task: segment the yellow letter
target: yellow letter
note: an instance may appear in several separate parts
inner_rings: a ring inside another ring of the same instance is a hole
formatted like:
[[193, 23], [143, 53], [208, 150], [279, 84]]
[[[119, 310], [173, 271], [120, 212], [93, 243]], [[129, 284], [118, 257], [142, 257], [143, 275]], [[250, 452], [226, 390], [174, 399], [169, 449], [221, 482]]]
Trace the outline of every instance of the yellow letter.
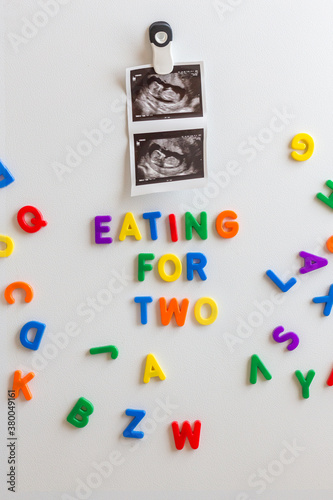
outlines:
[[[203, 297], [196, 302], [194, 309], [194, 313], [195, 317], [198, 322], [199, 323], [206, 326], [211, 324], [216, 320], [218, 313], [218, 308], [216, 302], [212, 299], [208, 297]], [[201, 314], [201, 309], [204, 304], [208, 304], [211, 308], [211, 313], [209, 317], [207, 318], [203, 318]]]
[[292, 140], [291, 147], [293, 148], [291, 149], [306, 150], [302, 155], [295, 151], [291, 152], [292, 159], [299, 161], [304, 161], [308, 159], [312, 156], [314, 149], [314, 142], [311, 136], [305, 133], [300, 133], [295, 136]]
[[0, 257], [7, 257], [11, 255], [14, 249], [14, 242], [9, 236], [1, 235], [0, 236], [0, 242], [2, 242], [6, 244], [6, 248], [2, 250], [0, 250]]
[[162, 380], [165, 380], [166, 376], [165, 375], [153, 354], [148, 354], [147, 357], [144, 375], [143, 380], [144, 383], [148, 383], [152, 377], [159, 377], [161, 381]]
[[[176, 255], [172, 254], [165, 254], [159, 259], [158, 266], [158, 271], [161, 277], [164, 281], [170, 282], [175, 281], [180, 277], [182, 270], [182, 265], [180, 260]], [[170, 275], [166, 274], [165, 269], [165, 263], [169, 261], [173, 262], [173, 263], [175, 267], [174, 273]]]
[[121, 241], [122, 241], [128, 236], [134, 236], [136, 240], [141, 240], [142, 237], [136, 222], [133, 214], [129, 212], [125, 215], [123, 224], [120, 232], [119, 239]]

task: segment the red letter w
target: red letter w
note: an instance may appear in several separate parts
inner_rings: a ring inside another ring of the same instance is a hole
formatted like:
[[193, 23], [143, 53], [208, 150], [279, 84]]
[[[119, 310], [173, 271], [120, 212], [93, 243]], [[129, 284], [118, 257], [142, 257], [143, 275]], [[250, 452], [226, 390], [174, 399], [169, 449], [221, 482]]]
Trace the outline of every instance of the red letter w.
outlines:
[[198, 420], [194, 422], [194, 428], [193, 433], [189, 421], [183, 422], [181, 433], [179, 430], [179, 425], [177, 421], [172, 422], [172, 428], [175, 442], [176, 450], [182, 450], [185, 444], [186, 436], [188, 439], [190, 444], [193, 449], [198, 449], [199, 445], [201, 426], [201, 422]]

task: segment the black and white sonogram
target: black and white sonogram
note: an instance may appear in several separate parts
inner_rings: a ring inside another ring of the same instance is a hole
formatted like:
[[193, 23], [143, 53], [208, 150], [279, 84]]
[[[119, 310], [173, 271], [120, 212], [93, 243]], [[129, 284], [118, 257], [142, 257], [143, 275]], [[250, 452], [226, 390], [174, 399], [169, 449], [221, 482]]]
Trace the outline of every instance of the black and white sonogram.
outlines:
[[204, 177], [204, 129], [197, 129], [195, 130], [189, 130], [162, 132], [134, 135], [135, 155], [135, 163], [136, 185], [157, 183], [202, 178]]
[[200, 64], [191, 64], [193, 65], [175, 66], [172, 73], [165, 75], [159, 75], [155, 73], [153, 68], [145, 68], [133, 70], [130, 73], [132, 108], [132, 117], [133, 121], [138, 121], [177, 118], [196, 117], [203, 117], [202, 93]]

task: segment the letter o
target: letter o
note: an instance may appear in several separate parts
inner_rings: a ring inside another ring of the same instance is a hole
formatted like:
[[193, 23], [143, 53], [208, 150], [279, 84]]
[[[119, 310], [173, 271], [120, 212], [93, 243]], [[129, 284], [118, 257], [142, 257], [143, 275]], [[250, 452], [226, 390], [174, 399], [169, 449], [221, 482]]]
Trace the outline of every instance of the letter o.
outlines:
[[[49, 19], [46, 13], [42, 11], [38, 11], [33, 17], [33, 22], [35, 25], [36, 26], [40, 28], [45, 27], [48, 23]], [[41, 20], [42, 22], [39, 21]]]
[[6, 248], [4, 249], [0, 249], [0, 257], [7, 257], [11, 255], [15, 247], [14, 242], [9, 236], [4, 235], [0, 235], [0, 242], [4, 243], [6, 246]]
[[[96, 472], [91, 472], [87, 477], [86, 481], [89, 487], [93, 489], [98, 488], [100, 487], [102, 483], [102, 479], [101, 475]], [[93, 478], [97, 478], [94, 480], [93, 482]]]
[[225, 218], [237, 219], [237, 215], [234, 211], [228, 210], [222, 212], [217, 216], [216, 221], [216, 229], [219, 235], [224, 238], [232, 238], [237, 235], [239, 229], [239, 225], [238, 222], [228, 221], [226, 221], [224, 225], [226, 229], [230, 229], [229, 231], [225, 231], [223, 227], [223, 222]]
[[[58, 353], [58, 350], [56, 346], [52, 344], [47, 344], [43, 350], [43, 354], [45, 357], [45, 358], [50, 360], [55, 359]], [[50, 352], [51, 350], [51, 354]]]
[[[84, 141], [80, 141], [77, 146], [77, 150], [80, 155], [85, 157], [90, 155], [93, 150], [93, 147], [90, 142], [83, 140]], [[83, 149], [84, 148], [86, 149]]]
[[[182, 264], [180, 260], [176, 255], [172, 254], [165, 254], [159, 259], [158, 264], [158, 271], [162, 279], [167, 282], [171, 282], [175, 281], [180, 277], [182, 270]], [[165, 269], [165, 264], [169, 261], [173, 262], [173, 263], [175, 267], [174, 273], [170, 275], [166, 274]]]
[[[212, 324], [216, 320], [218, 313], [218, 307], [215, 301], [212, 299], [208, 297], [201, 297], [196, 303], [194, 309], [194, 314], [197, 321], [199, 323], [206, 326]], [[203, 305], [205, 305], [205, 303], [209, 305], [211, 309], [211, 313], [209, 317], [207, 318], [203, 318], [201, 314], [201, 310]]]
[[113, 298], [112, 294], [109, 290], [105, 289], [103, 289], [99, 291], [97, 295], [97, 299], [100, 304], [106, 306], [111, 302]]
[[[282, 464], [282, 463], [277, 460], [273, 460], [268, 466], [268, 470], [272, 476], [276, 477], [282, 474], [284, 468]], [[277, 466], [278, 467], [274, 469], [273, 466]]]
[[[263, 315], [256, 311], [253, 311], [248, 317], [248, 323], [251, 325], [249, 326], [255, 327], [253, 328], [259, 327], [263, 324], [264, 320]], [[254, 320], [254, 316], [255, 317], [259, 318], [257, 322]]]

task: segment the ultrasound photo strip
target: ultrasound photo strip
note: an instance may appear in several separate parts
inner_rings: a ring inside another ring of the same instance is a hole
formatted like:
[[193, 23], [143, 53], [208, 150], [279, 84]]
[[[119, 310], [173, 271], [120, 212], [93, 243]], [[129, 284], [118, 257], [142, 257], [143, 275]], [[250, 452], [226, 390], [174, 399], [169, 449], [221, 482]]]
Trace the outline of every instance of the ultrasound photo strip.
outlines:
[[135, 152], [135, 178], [136, 186], [146, 184], [162, 183], [178, 181], [186, 181], [192, 179], [204, 179], [204, 129], [191, 130], [171, 131], [146, 134], [134, 134]]
[[141, 121], [171, 119], [190, 117], [203, 117], [203, 103], [201, 73], [202, 73], [200, 64], [193, 64], [191, 65], [176, 65], [171, 73], [166, 75], [157, 75], [152, 67], [136, 69], [130, 71], [131, 96], [132, 116], [133, 121]]

